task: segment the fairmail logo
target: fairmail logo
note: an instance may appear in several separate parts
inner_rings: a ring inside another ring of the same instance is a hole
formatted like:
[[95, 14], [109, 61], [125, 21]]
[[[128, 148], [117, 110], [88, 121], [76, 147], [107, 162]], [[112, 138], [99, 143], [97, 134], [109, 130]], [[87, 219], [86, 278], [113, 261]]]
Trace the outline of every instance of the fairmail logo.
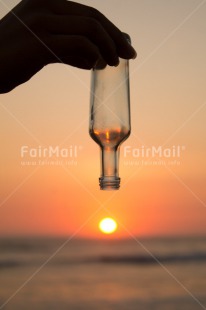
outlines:
[[130, 146], [124, 146], [123, 150], [124, 158], [132, 157], [133, 158], [137, 159], [142, 158], [157, 158], [163, 159], [176, 158], [180, 158], [182, 154], [182, 153], [185, 149], [185, 146], [176, 145], [178, 146], [176, 146], [174, 145], [170, 147], [157, 146], [145, 147], [147, 146], [142, 146], [139, 148], [134, 148]]
[[59, 146], [52, 146], [44, 147], [40, 146], [33, 148], [26, 145], [25, 145], [21, 147], [20, 154], [22, 159], [27, 157], [33, 159], [38, 158], [42, 159], [47, 158], [53, 158], [51, 157], [60, 158], [77, 158], [79, 153], [79, 152], [82, 148], [81, 146], [73, 145], [72, 145], [67, 148], [63, 148]]

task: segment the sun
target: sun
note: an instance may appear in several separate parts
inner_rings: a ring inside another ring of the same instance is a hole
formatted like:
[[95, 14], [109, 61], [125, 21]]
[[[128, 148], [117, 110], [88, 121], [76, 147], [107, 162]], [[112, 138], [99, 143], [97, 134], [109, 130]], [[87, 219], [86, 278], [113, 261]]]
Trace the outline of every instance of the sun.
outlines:
[[117, 224], [115, 220], [111, 218], [107, 217], [109, 218], [105, 218], [100, 221], [99, 226], [100, 231], [105, 234], [110, 234], [114, 233], [117, 229]]

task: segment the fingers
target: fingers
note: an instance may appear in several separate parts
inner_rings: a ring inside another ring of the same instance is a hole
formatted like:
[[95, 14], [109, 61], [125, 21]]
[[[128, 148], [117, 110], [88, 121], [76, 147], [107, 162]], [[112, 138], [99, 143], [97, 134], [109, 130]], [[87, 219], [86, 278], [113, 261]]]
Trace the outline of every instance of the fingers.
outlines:
[[94, 67], [98, 63], [101, 58], [101, 54], [99, 52], [98, 48], [90, 41], [86, 38], [82, 36], [78, 36], [72, 35], [68, 36], [64, 35], [52, 35], [47, 43], [52, 52], [51, 55], [50, 62], [63, 62], [76, 67], [84, 69], [90, 69]]
[[54, 10], [56, 14], [63, 15], [67, 15], [82, 16], [90, 18], [97, 21], [107, 33], [110, 38], [115, 46], [117, 55], [122, 58], [128, 59], [135, 58], [137, 54], [135, 50], [128, 41], [127, 39], [121, 31], [109, 20], [101, 13], [97, 10], [91, 7], [79, 4], [71, 1], [59, 0], [58, 1], [58, 5], [56, 1], [54, 7], [53, 5], [53, 10]]
[[111, 66], [118, 66], [119, 60], [115, 44], [111, 38], [102, 26], [98, 21], [92, 18], [76, 16], [64, 16], [66, 15], [60, 17], [56, 15], [53, 15], [46, 21], [47, 25], [47, 30], [51, 32], [51, 34], [64, 35], [74, 35], [83, 36], [89, 39], [92, 43], [96, 45], [103, 59]]
[[93, 62], [89, 62], [88, 59], [77, 56], [69, 56], [65, 57], [61, 57], [62, 62], [65, 64], [67, 64], [71, 66], [76, 67], [81, 69], [90, 70], [93, 68]]

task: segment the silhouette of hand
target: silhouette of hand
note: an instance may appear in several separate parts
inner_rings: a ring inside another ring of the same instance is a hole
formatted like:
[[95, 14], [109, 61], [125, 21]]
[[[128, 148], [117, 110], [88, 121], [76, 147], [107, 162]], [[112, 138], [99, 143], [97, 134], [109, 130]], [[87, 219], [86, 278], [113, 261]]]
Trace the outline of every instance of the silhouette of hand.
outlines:
[[103, 68], [107, 64], [111, 66], [117, 66], [119, 61], [118, 57], [129, 59], [136, 57], [136, 52], [128, 42], [122, 32], [101, 13], [93, 8], [73, 2], [64, 0], [23, 0], [0, 21], [0, 40], [1, 44], [0, 55], [0, 93], [8, 92], [18, 85], [27, 81], [47, 64], [60, 62], [84, 69], [90, 69], [100, 64]]

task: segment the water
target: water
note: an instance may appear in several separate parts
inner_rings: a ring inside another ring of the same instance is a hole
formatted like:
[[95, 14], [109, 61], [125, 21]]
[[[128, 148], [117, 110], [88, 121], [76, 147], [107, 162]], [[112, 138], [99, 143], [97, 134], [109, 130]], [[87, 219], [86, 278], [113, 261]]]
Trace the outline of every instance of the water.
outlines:
[[65, 244], [65, 239], [42, 239], [0, 239], [0, 309], [13, 310], [45, 310], [49, 309], [94, 310], [131, 310], [135, 309], [142, 310], [154, 309], [159, 310], [173, 310], [184, 309], [189, 310], [206, 309], [206, 238], [146, 239], [141, 239], [139, 244], [133, 240], [106, 241], [72, 240]]

